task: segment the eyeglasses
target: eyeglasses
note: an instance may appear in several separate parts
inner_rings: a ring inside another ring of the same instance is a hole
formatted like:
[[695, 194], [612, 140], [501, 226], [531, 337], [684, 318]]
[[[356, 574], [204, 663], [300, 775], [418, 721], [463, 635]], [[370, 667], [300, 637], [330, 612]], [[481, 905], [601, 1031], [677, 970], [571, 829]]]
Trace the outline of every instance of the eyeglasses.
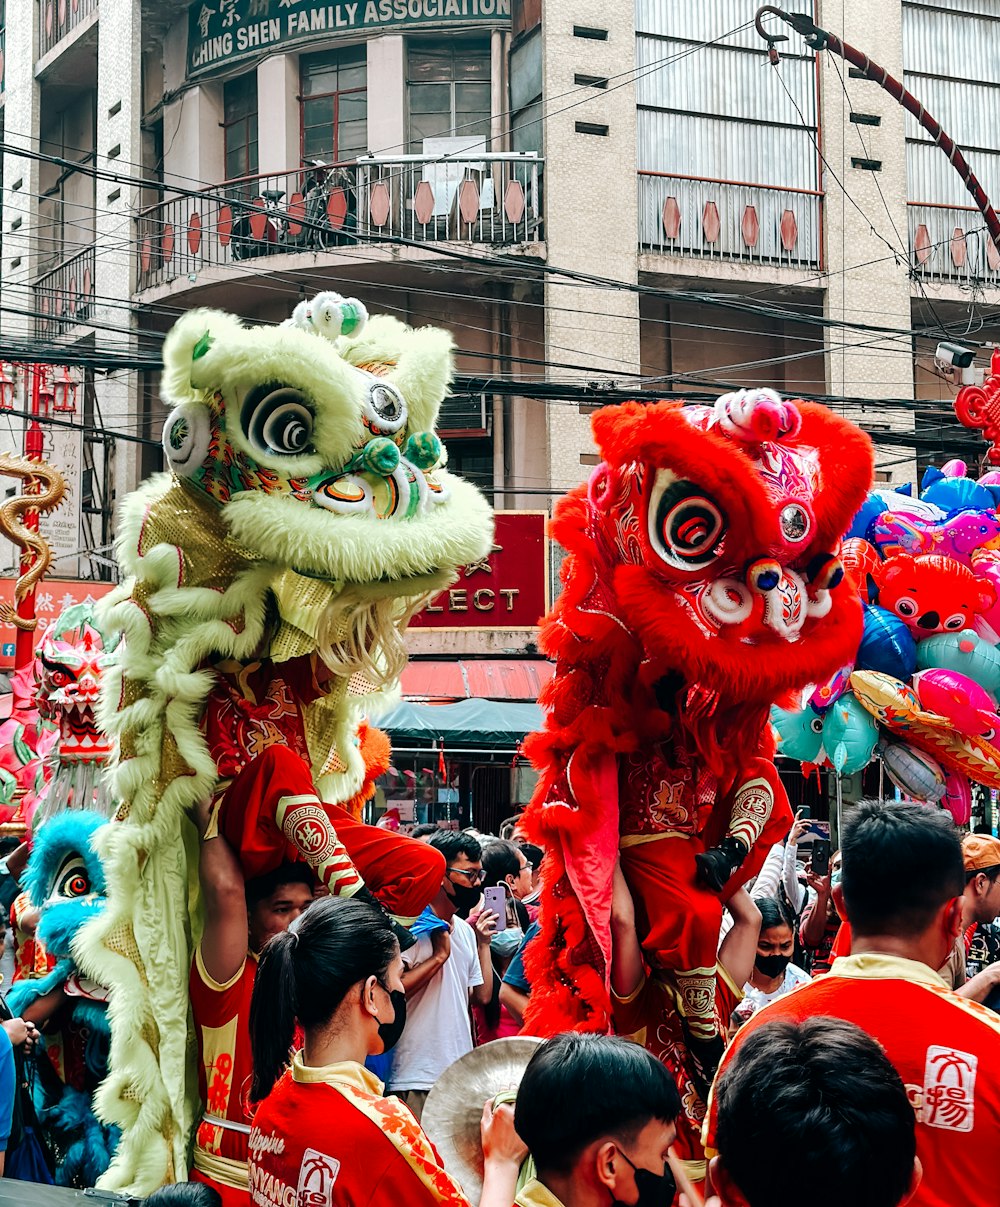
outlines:
[[475, 885], [481, 884], [485, 878], [486, 874], [485, 869], [467, 869], [448, 867], [447, 870], [450, 873], [455, 873], [466, 877], [470, 884]]

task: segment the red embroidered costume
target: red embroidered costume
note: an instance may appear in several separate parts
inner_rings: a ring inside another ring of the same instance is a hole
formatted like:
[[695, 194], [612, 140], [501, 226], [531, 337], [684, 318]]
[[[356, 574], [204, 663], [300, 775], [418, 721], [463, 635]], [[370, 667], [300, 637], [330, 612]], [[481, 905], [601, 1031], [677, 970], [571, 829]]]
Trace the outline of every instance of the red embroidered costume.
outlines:
[[557, 661], [557, 673], [542, 697], [547, 725], [525, 745], [541, 776], [525, 822], [530, 836], [546, 848], [541, 915], [543, 941], [530, 946], [527, 962], [533, 989], [526, 1029], [542, 1036], [570, 1028], [604, 1031], [613, 1026], [609, 993], [611, 876], [618, 855], [635, 901], [639, 936], [650, 964], [670, 976], [701, 1093], [721, 1050], [715, 1000], [721, 894], [758, 872], [769, 846], [785, 834], [792, 818], [771, 757], [768, 708], [786, 693], [827, 677], [851, 659], [860, 638], [861, 608], [837, 557], [839, 542], [871, 483], [870, 443], [858, 429], [815, 404], [785, 402], [769, 390], [728, 394], [712, 406], [631, 403], [598, 411], [592, 425], [602, 459], [588, 483], [572, 491], [557, 507], [551, 533], [568, 550], [561, 574], [564, 589], [542, 629], [542, 648]]

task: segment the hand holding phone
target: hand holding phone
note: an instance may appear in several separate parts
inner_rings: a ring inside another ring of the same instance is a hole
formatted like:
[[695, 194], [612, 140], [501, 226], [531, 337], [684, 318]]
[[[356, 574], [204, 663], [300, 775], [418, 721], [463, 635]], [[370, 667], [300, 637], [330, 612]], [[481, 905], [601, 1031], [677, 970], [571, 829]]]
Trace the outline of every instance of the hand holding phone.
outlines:
[[485, 888], [483, 893], [484, 901], [484, 909], [491, 911], [497, 915], [496, 931], [499, 932], [507, 929], [507, 890], [505, 885], [498, 885]]
[[830, 872], [831, 845], [829, 838], [819, 838], [813, 843], [811, 869], [816, 876], [827, 877]]

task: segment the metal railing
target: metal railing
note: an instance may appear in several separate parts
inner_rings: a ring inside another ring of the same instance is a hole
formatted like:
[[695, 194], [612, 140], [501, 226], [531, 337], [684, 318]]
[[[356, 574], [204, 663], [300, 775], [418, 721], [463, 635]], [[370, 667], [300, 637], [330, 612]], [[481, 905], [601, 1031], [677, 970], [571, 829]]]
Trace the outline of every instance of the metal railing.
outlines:
[[61, 40], [95, 11], [98, 6], [98, 0], [40, 0], [38, 11], [39, 17], [39, 58], [43, 57], [58, 44]]
[[639, 241], [642, 249], [666, 254], [807, 268], [821, 267], [822, 195], [817, 191], [641, 171], [638, 176], [639, 206]]
[[89, 247], [67, 259], [38, 279], [33, 286], [36, 337], [57, 335], [65, 332], [78, 323], [87, 321], [91, 317], [94, 301], [95, 249]]
[[960, 207], [911, 202], [908, 207], [909, 242], [911, 262], [915, 276], [922, 280], [959, 283], [965, 285], [978, 281], [996, 286], [1000, 284], [1000, 252], [993, 243], [980, 211], [974, 207]]
[[3, 96], [5, 89], [5, 66], [6, 62], [5, 51], [5, 25], [0, 24], [0, 97]]
[[310, 252], [399, 238], [429, 243], [448, 241], [512, 245], [541, 239], [540, 194], [541, 160], [534, 154], [502, 153], [437, 158], [421, 156], [373, 157], [342, 164], [311, 166], [224, 182], [201, 195], [174, 197], [143, 210], [137, 218], [137, 287], [140, 291], [213, 266], [257, 259], [268, 255]]

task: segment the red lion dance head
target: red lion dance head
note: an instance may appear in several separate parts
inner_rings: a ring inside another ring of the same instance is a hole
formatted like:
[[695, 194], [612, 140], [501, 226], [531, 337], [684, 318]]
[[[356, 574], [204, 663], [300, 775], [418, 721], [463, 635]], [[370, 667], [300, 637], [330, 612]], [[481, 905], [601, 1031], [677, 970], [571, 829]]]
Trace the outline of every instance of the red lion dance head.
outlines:
[[768, 389], [727, 394], [712, 406], [630, 403], [598, 411], [592, 425], [602, 460], [589, 479], [558, 504], [551, 531], [568, 552], [561, 574], [564, 589], [543, 626], [542, 645], [558, 666], [542, 702], [548, 709], [546, 729], [529, 739], [526, 750], [540, 771], [540, 784], [526, 816], [526, 828], [550, 851], [543, 902], [543, 935], [529, 963], [541, 985], [531, 1020], [541, 1033], [566, 1026], [602, 1028], [607, 1020], [605, 911], [597, 903], [609, 882], [620, 833], [611, 812], [625, 808], [618, 785], [622, 762], [663, 744], [701, 762], [723, 783], [728, 770], [761, 753], [770, 758], [765, 726], [769, 706], [791, 690], [822, 680], [853, 659], [861, 636], [861, 607], [855, 590], [841, 585], [840, 538], [864, 499], [872, 478], [871, 442], [856, 427], [817, 404], [785, 401]]

